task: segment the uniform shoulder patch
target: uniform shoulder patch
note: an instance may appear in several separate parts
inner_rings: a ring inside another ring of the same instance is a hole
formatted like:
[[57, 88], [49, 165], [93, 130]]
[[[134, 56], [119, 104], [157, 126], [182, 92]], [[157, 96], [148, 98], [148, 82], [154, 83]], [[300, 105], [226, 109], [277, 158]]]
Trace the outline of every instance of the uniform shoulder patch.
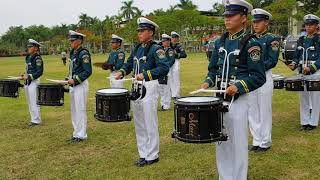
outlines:
[[156, 53], [159, 58], [160, 59], [164, 59], [166, 55], [165, 56], [165, 51], [162, 49], [158, 49], [156, 52]]
[[84, 63], [89, 63], [90, 61], [90, 56], [86, 54], [82, 56], [82, 59]]
[[248, 53], [250, 53], [255, 50], [261, 51], [261, 47], [259, 46], [253, 46], [248, 49]]
[[36, 64], [37, 66], [41, 66], [42, 64], [42, 59], [41, 58], [37, 58], [36, 60]]
[[118, 55], [118, 59], [121, 60], [123, 60], [125, 56], [123, 52], [120, 52]]
[[261, 48], [258, 46], [255, 46], [251, 47], [248, 51], [249, 55], [252, 60], [252, 61], [256, 63], [256, 62], [260, 61], [261, 57]]

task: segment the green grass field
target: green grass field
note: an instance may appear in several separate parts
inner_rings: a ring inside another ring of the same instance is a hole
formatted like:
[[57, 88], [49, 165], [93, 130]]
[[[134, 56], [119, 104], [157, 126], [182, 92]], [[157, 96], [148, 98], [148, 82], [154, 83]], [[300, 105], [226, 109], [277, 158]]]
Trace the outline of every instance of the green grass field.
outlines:
[[[16, 99], [6, 98], [0, 98], [0, 179], [179, 179], [217, 179], [217, 173], [215, 159], [215, 144], [188, 144], [176, 141], [170, 137], [173, 127], [173, 111], [159, 112], [160, 146], [160, 162], [155, 165], [142, 168], [134, 167], [133, 163], [138, 157], [133, 121], [120, 123], [104, 123], [96, 120], [93, 116], [95, 112], [95, 93], [97, 89], [110, 86], [107, 80], [108, 72], [94, 66], [93, 74], [90, 78], [90, 89], [87, 107], [88, 119], [88, 141], [82, 143], [69, 145], [66, 141], [72, 134], [72, 128], [70, 114], [69, 94], [65, 94], [65, 105], [61, 107], [41, 107], [43, 125], [28, 129], [29, 117], [24, 91], [20, 89], [20, 97]], [[307, 133], [299, 131], [298, 93], [289, 92], [282, 90], [275, 90], [273, 100], [273, 147], [269, 152], [258, 154], [250, 153], [249, 168], [249, 180], [270, 180], [274, 179], [289, 180], [298, 180], [320, 179], [320, 129]], [[207, 61], [204, 54], [190, 54], [187, 60], [182, 61], [181, 70], [182, 81], [181, 86], [182, 95], [186, 95], [199, 87], [207, 72]], [[42, 83], [48, 78], [55, 79], [63, 79], [67, 73], [67, 67], [63, 66], [59, 56], [44, 56], [45, 68]], [[18, 75], [24, 72], [24, 57], [0, 58], [0, 77], [13, 76]], [[290, 71], [280, 62], [274, 72], [290, 76], [294, 73]], [[93, 57], [93, 62], [100, 62], [106, 60], [106, 55], [97, 55]], [[129, 88], [129, 82], [125, 85]]]

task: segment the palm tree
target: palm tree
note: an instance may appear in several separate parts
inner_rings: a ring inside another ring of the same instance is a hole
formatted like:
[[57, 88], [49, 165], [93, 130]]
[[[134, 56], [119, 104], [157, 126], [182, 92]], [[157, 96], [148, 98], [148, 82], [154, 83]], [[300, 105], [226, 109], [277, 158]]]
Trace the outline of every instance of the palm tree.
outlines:
[[78, 25], [81, 27], [87, 28], [89, 26], [91, 19], [91, 17], [84, 13], [81, 13], [79, 17], [79, 20]]
[[177, 9], [177, 5], [170, 5], [169, 10], [168, 8], [167, 12], [172, 12], [176, 10]]
[[180, 4], [177, 4], [176, 6], [181, 9], [184, 10], [195, 10], [197, 9], [197, 5], [193, 4], [192, 0], [180, 0]]
[[134, 6], [133, 7], [133, 2], [135, 1], [131, 0], [128, 0], [130, 1], [126, 1], [122, 2], [123, 6], [120, 9], [122, 13], [122, 14], [126, 20], [133, 19], [131, 18], [135, 17], [136, 12], [140, 12], [139, 8]]
[[143, 13], [143, 10], [141, 10], [137, 9], [135, 13], [134, 17], [141, 17]]

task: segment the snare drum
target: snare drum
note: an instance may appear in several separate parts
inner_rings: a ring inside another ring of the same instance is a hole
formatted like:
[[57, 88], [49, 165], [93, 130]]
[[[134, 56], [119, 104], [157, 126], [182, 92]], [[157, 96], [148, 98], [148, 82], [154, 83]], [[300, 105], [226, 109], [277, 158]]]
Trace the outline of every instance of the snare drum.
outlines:
[[223, 112], [227, 112], [227, 108], [223, 104], [223, 99], [216, 97], [204, 97], [183, 97], [176, 100], [174, 108], [175, 110], [175, 123], [174, 132], [172, 133], [172, 137], [184, 142], [191, 143], [209, 143], [219, 141], [227, 141], [227, 136], [222, 132], [223, 128]]
[[308, 75], [310, 76], [306, 76], [305, 81], [305, 83], [307, 91], [320, 91], [320, 76], [318, 75]]
[[107, 122], [114, 122], [129, 121], [131, 120], [130, 111], [130, 95], [129, 91], [125, 89], [120, 89], [110, 88], [108, 89], [101, 89], [96, 92], [96, 112], [94, 116], [97, 120]]
[[284, 86], [284, 82], [285, 78], [283, 76], [279, 75], [272, 75], [274, 87], [274, 89], [283, 89], [285, 85]]
[[19, 87], [23, 87], [24, 86], [20, 84], [19, 80], [2, 79], [0, 81], [0, 97], [10, 97], [15, 98], [19, 96]]
[[293, 77], [287, 78], [286, 78], [284, 82], [285, 82], [285, 86], [287, 91], [304, 91], [304, 87], [305, 83], [304, 80], [304, 76], [300, 75], [298, 75]]
[[299, 37], [295, 37], [291, 36], [292, 37], [288, 37], [285, 41], [284, 44], [284, 48], [282, 54], [283, 58], [287, 63], [285, 64], [287, 64], [291, 63], [293, 59], [294, 54], [295, 50], [296, 52], [297, 44]]
[[60, 84], [40, 83], [37, 87], [37, 103], [38, 105], [49, 106], [62, 106], [64, 103], [64, 86]]

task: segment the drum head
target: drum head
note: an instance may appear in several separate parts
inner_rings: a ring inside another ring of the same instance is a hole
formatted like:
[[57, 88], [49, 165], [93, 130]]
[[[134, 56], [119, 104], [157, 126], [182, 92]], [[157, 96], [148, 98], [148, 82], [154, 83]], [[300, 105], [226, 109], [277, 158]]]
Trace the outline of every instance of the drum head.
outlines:
[[273, 77], [273, 80], [276, 81], [280, 81], [285, 79], [285, 78], [280, 76], [278, 77]]
[[186, 105], [205, 105], [218, 104], [223, 102], [223, 100], [222, 99], [218, 97], [208, 96], [192, 96], [188, 97], [182, 97], [176, 100], [175, 104]]
[[118, 95], [127, 94], [128, 92], [128, 90], [127, 89], [117, 88], [110, 88], [106, 89], [102, 89], [98, 90], [96, 94], [101, 95], [112, 95], [110, 96], [114, 95]]

